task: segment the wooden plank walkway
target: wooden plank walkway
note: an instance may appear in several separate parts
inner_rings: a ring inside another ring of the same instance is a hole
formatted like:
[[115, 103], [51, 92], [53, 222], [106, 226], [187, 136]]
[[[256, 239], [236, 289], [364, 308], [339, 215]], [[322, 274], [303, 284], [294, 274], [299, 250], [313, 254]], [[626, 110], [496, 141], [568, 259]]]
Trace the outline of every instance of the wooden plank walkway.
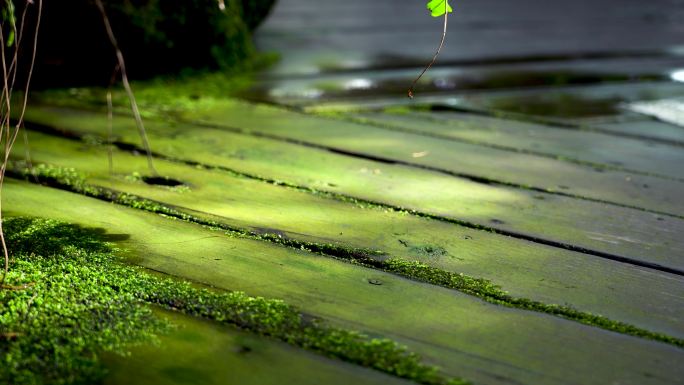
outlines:
[[[680, 321], [684, 314], [684, 288], [677, 276], [648, 269], [510, 237], [470, 229], [449, 223], [405, 215], [380, 208], [372, 209], [360, 207], [309, 192], [287, 188], [225, 172], [197, 169], [188, 165], [159, 160], [155, 166], [167, 177], [184, 180], [193, 189], [190, 195], [142, 183], [132, 175], [146, 172], [146, 162], [139, 157], [120, 151], [114, 152], [115, 172], [129, 178], [111, 178], [99, 147], [84, 148], [82, 143], [32, 132], [30, 138], [33, 160], [40, 163], [78, 169], [87, 175], [86, 183], [125, 192], [166, 204], [193, 215], [257, 233], [273, 232], [287, 238], [322, 244], [327, 243], [381, 251], [385, 255], [420, 261], [441, 269], [490, 279], [514, 295], [551, 303], [568, 303], [579, 309], [626, 321], [636, 325], [678, 337], [684, 337], [684, 326]], [[637, 298], [644, 305], [636, 308], [629, 304]], [[662, 297], [662, 292], [672, 293]]]
[[[483, 176], [484, 182], [387, 160], [318, 148], [257, 135], [246, 135], [223, 128], [211, 128], [186, 124], [148, 123], [148, 134], [160, 153], [173, 158], [232, 169], [298, 185], [342, 194], [346, 196], [408, 209], [441, 219], [499, 232], [503, 234], [563, 248], [574, 248], [602, 257], [673, 272], [684, 272], [684, 261], [681, 257], [684, 241], [678, 235], [684, 227], [684, 221], [677, 216], [667, 216], [637, 209], [507, 185]], [[310, 117], [266, 107], [248, 106], [239, 103], [232, 111], [242, 111], [232, 121], [248, 122], [247, 132], [256, 124], [265, 129], [276, 130], [279, 124], [287, 124], [282, 136], [311, 134], [307, 139], [335, 140], [340, 136], [347, 138], [353, 146], [380, 145], [382, 151], [391, 151], [409, 159], [413, 151], [425, 151], [412, 143], [396, 139], [390, 140], [373, 134], [376, 128]], [[30, 110], [27, 115], [29, 119], [42, 124], [51, 124], [59, 130], [70, 130], [86, 134], [103, 133], [101, 114], [44, 107]], [[625, 185], [641, 192], [643, 187], [627, 181], [628, 176], [641, 183], [640, 175], [627, 174], [605, 180], [598, 177], [607, 173], [597, 173], [595, 185], [609, 191], [605, 185], [614, 181], [620, 187], [609, 190], [620, 196], [632, 194], [633, 190], [623, 191]], [[129, 118], [114, 120], [115, 132], [127, 143], [137, 142], [137, 129]], [[674, 204], [680, 195], [682, 182], [662, 180], [672, 187], [657, 197]], [[331, 138], [321, 134], [324, 122], [335, 127], [352, 127], [358, 136], [350, 136], [348, 129]], [[536, 164], [553, 172], [554, 168], [545, 164], [548, 158], [540, 158]], [[294, 126], [283, 117], [297, 119], [306, 126]], [[454, 156], [448, 150], [438, 154], [446, 161]], [[510, 162], [509, 157], [491, 159], [498, 164]], [[442, 141], [426, 138], [436, 145], [443, 145]], [[655, 231], [660, 233], [657, 241], [651, 236]], [[605, 219], [596, 222], [597, 213]], [[531, 174], [516, 173], [526, 178]], [[556, 175], [564, 182], [567, 177]], [[261, 118], [256, 121], [247, 117]]]
[[603, 384], [607, 381], [639, 382], [645, 384], [678, 383], [684, 374], [681, 367], [673, 364], [684, 358], [683, 349], [665, 344], [608, 332], [555, 317], [488, 304], [466, 294], [404, 279], [303, 251], [284, 248], [264, 242], [222, 236], [214, 231], [197, 226], [63, 192], [24, 183], [10, 182], [6, 199], [14, 214], [51, 217], [90, 227], [106, 228], [111, 233], [132, 235], [123, 245], [129, 245], [131, 259], [143, 266], [217, 287], [284, 299], [308, 312], [345, 326], [396, 339], [440, 367], [447, 374], [465, 377], [483, 383]]
[[[283, 61], [263, 75], [245, 100], [189, 95], [171, 111], [150, 111], [145, 123], [160, 178], [152, 178], [140, 148], [137, 128], [125, 109], [119, 108], [112, 121], [115, 144], [110, 171], [106, 147], [107, 117], [99, 99], [39, 97], [26, 114], [32, 170], [26, 168], [24, 143], [17, 143], [3, 194], [3, 215], [41, 216], [101, 229], [118, 243], [126, 262], [201, 285], [282, 300], [299, 308], [304, 317], [402, 344], [445, 377], [463, 378], [475, 384], [684, 384], [684, 128], [623, 109], [621, 102], [684, 96], [684, 85], [668, 81], [668, 74], [684, 65], [683, 58], [670, 53], [683, 31], [662, 12], [677, 1], [661, 0], [646, 4], [625, 0], [619, 26], [605, 19], [614, 2], [601, 0], [586, 8], [567, 2], [541, 16], [526, 11], [547, 7], [532, 0], [507, 5], [491, 0], [458, 2], [464, 16], [455, 18], [452, 47], [422, 85], [417, 100], [408, 100], [402, 91], [434, 48], [433, 20], [422, 17], [422, 3], [399, 4], [395, 1], [320, 1], [315, 7], [302, 0], [282, 0], [257, 37], [260, 46], [282, 52]], [[406, 384], [411, 382], [359, 365], [332, 359], [261, 336], [180, 315], [161, 313], [185, 327], [161, 338], [161, 347], [137, 347], [130, 358], [105, 357], [112, 374], [106, 384], [196, 383], [285, 384]], [[529, 37], [529, 24], [565, 26], [546, 40], [520, 39], [502, 41], [501, 35]], [[587, 10], [596, 11], [593, 29], [571, 21], [588, 17]], [[645, 15], [660, 14], [659, 29], [644, 19]], [[584, 34], [605, 36], [602, 40], [578, 39]]]

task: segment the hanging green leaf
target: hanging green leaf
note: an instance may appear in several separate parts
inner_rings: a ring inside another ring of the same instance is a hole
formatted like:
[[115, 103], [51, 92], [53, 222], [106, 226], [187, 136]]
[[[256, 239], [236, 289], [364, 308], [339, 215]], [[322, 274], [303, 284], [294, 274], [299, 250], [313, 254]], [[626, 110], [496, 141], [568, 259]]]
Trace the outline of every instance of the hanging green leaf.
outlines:
[[431, 13], [431, 17], [438, 17], [443, 16], [446, 12], [450, 13], [454, 11], [450, 5], [449, 6], [448, 0], [429, 0], [427, 4], [427, 8]]
[[431, 61], [423, 70], [413, 82], [407, 93], [410, 98], [413, 98], [413, 91], [416, 84], [422, 77], [432, 66], [436, 61], [444, 44], [447, 32], [448, 18], [448, 13], [454, 12], [452, 8], [449, 4], [447, 0], [428, 0], [427, 7], [433, 17], [437, 17], [444, 16], [444, 25], [441, 40], [436, 52]]
[[15, 12], [15, 8], [12, 0], [6, 0], [4, 5], [2, 5], [2, 24], [6, 23], [9, 24], [9, 28], [8, 35], [5, 42], [7, 47], [11, 47], [14, 43], [16, 26]]

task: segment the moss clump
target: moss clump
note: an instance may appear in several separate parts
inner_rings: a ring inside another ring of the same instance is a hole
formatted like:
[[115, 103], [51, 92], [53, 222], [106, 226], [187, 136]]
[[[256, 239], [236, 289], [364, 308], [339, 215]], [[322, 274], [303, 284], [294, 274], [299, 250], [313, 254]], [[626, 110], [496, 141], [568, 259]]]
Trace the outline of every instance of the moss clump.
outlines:
[[420, 255], [431, 257], [437, 257], [449, 255], [448, 254], [447, 250], [440, 246], [427, 244], [415, 245], [403, 239], [399, 239], [398, 242], [402, 245], [407, 248], [410, 253]]
[[8, 218], [4, 223], [12, 258], [9, 280], [13, 285], [22, 284], [30, 286], [22, 291], [0, 291], [0, 356], [4, 358], [0, 371], [0, 382], [12, 384], [79, 384], [96, 382], [106, 374], [98, 361], [98, 354], [104, 351], [124, 353], [130, 344], [154, 342], [156, 334], [166, 330], [170, 324], [156, 317], [148, 305], [152, 304], [188, 314], [238, 326], [256, 333], [275, 337], [288, 343], [424, 384], [466, 384], [460, 379], [443, 379], [434, 367], [424, 365], [417, 355], [387, 339], [372, 339], [359, 333], [329, 326], [318, 320], [309, 320], [295, 309], [281, 301], [250, 297], [240, 292], [220, 292], [196, 288], [188, 283], [153, 276], [138, 268], [118, 263], [110, 245], [101, 241], [102, 233], [48, 219]]
[[133, 343], [154, 342], [155, 334], [164, 331], [169, 325], [154, 316], [149, 307], [142, 306], [130, 291], [119, 290], [112, 283], [116, 270], [110, 272], [111, 258], [107, 245], [94, 239], [92, 234], [77, 227], [63, 224], [55, 221], [12, 218], [3, 222], [12, 259], [8, 281], [15, 285], [24, 284], [30, 286], [25, 290], [14, 291], [0, 290], [0, 355], [2, 362], [0, 369], [0, 384], [70, 384], [94, 382], [103, 376], [104, 372], [97, 362], [97, 354], [102, 351], [125, 352], [126, 346]]

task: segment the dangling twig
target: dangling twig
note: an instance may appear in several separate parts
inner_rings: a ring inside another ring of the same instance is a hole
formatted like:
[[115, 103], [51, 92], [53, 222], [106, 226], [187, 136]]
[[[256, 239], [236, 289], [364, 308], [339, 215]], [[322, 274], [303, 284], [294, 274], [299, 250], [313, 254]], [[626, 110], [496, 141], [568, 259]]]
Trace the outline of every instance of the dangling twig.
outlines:
[[145, 128], [131, 87], [127, 75], [124, 58], [114, 34], [105, 9], [101, 0], [95, 0], [95, 2], [102, 15], [104, 24], [111, 44], [114, 47], [122, 80], [123, 85], [128, 97], [137, 127], [147, 156], [148, 166], [153, 175], [157, 175], [157, 172], [153, 164], [153, 160], [151, 151]]
[[[16, 74], [18, 64], [19, 41], [15, 42], [16, 46], [14, 52], [14, 57], [8, 70], [4, 49], [5, 43], [1, 27], [0, 29], [0, 46], [2, 65], [4, 84], [2, 97], [4, 102], [3, 118], [0, 124], [0, 141], [4, 140], [4, 155], [0, 169], [0, 242], [4, 256], [4, 267], [2, 277], [0, 280], [0, 288], [12, 290], [22, 290], [28, 287], [28, 285], [13, 286], [4, 284], [9, 271], [9, 253], [4, 234], [2, 223], [2, 198], [1, 194], [4, 183], [5, 174], [9, 161], [10, 152], [15, 142], [22, 127], [28, 100], [28, 94], [35, 64], [36, 55], [41, 18], [42, 18], [42, 0], [38, 0], [38, 11], [30, 65], [28, 69], [28, 73], [22, 103], [20, 115], [14, 130], [12, 131], [10, 123], [11, 105], [11, 93], [15, 78], [12, 74]], [[23, 31], [23, 25], [26, 13], [22, 15], [22, 21], [21, 31]], [[27, 1], [27, 8], [34, 1]], [[10, 83], [10, 77], [13, 77]], [[16, 25], [14, 28], [16, 32]]]
[[18, 32], [16, 28], [16, 23], [13, 23], [13, 28], [15, 35], [17, 38], [14, 44], [15, 50], [13, 59], [8, 72], [12, 75], [12, 79], [11, 84], [9, 90], [9, 94], [11, 95], [16, 80], [18, 60], [18, 50], [22, 43], [25, 21], [27, 13], [29, 7], [25, 6], [22, 12], [21, 20], [19, 26]]
[[106, 95], [107, 109], [107, 136], [106, 140], [107, 146], [108, 160], [109, 172], [110, 176], [113, 175], [113, 111], [112, 92], [111, 90], [116, 80], [117, 75], [120, 70], [118, 63], [115, 67], [110, 80]]
[[417, 83], [422, 77], [432, 66], [436, 61], [444, 45], [447, 32], [448, 20], [448, 13], [449, 5], [447, 0], [444, 1], [445, 6], [444, 21], [443, 28], [443, 32], [440, 43], [435, 54], [430, 62], [413, 82], [407, 93], [409, 98], [413, 99], [414, 95], [414, 88]]

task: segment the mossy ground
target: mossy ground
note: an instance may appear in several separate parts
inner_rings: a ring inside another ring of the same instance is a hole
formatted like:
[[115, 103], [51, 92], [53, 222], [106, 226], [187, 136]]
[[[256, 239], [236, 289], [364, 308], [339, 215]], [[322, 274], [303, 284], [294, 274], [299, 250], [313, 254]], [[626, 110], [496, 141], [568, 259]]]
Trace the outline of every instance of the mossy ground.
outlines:
[[[234, 68], [230, 71], [218, 72], [188, 70], [181, 74], [173, 77], [163, 76], [149, 80], [133, 82], [132, 86], [135, 92], [136, 101], [141, 108], [141, 113], [144, 118], [172, 117], [184, 111], [211, 107], [218, 99], [237, 94], [251, 87], [253, 83], [253, 70], [268, 66], [277, 60], [277, 54], [260, 53], [241, 65]], [[86, 88], [52, 89], [35, 93], [34, 98], [38, 101], [54, 101], [58, 100], [65, 105], [81, 106], [85, 103], [102, 107], [106, 106], [106, 99], [107, 89], [99, 87], [88, 87]], [[117, 111], [130, 112], [129, 99], [122, 88], [112, 88], [112, 104]]]
[[124, 353], [128, 343], [153, 343], [155, 334], [163, 331], [169, 326], [159, 318], [154, 317], [149, 307], [142, 306], [130, 290], [120, 290], [119, 285], [131, 283], [136, 271], [113, 265], [109, 246], [94, 238], [94, 234], [79, 228], [54, 221], [19, 218], [10, 218], [3, 223], [12, 257], [8, 281], [15, 285], [24, 284], [30, 285], [26, 290], [0, 290], [0, 355], [3, 359], [0, 375], [0, 382], [10, 384], [69, 384], [94, 382], [104, 374], [97, 362], [97, 353], [101, 351]]
[[419, 357], [390, 340], [370, 338], [357, 332], [331, 327], [321, 321], [305, 317], [296, 309], [281, 301], [250, 297], [240, 292], [219, 292], [195, 287], [190, 284], [148, 274], [142, 269], [118, 263], [112, 246], [102, 241], [102, 232], [47, 219], [23, 218], [5, 219], [4, 226], [12, 256], [8, 283], [28, 285], [26, 290], [0, 291], [0, 351], [4, 361], [0, 371], [0, 379], [3, 383], [22, 384], [70, 384], [93, 383], [106, 374], [97, 357], [103, 350], [125, 354], [130, 344], [153, 343], [157, 335], [168, 329], [170, 324], [155, 316], [149, 304], [220, 322], [232, 324], [256, 333], [273, 337], [294, 345], [424, 384], [465, 384], [463, 380], [442, 378], [436, 368], [423, 364]]

